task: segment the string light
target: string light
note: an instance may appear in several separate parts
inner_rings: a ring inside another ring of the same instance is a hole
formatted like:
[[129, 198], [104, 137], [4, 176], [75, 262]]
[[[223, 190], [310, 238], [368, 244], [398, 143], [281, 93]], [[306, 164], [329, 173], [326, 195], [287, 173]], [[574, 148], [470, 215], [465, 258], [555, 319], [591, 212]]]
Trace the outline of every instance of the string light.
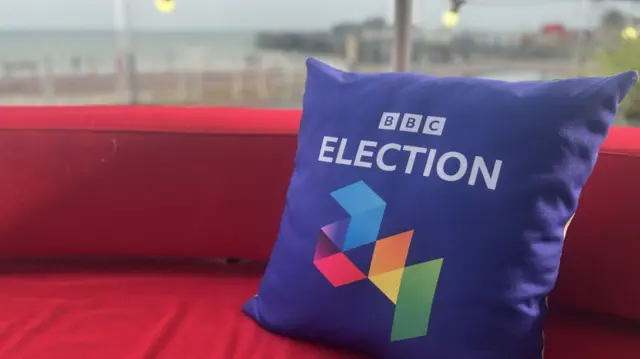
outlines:
[[623, 39], [628, 40], [637, 40], [639, 37], [639, 33], [638, 28], [637, 28], [633, 26], [627, 26], [627, 27], [623, 29], [621, 34]]
[[447, 28], [451, 28], [455, 27], [458, 23], [459, 21], [459, 17], [457, 13], [452, 11], [448, 11], [443, 14], [442, 21], [445, 27]]
[[173, 12], [175, 8], [175, 0], [155, 0], [155, 5], [157, 10], [160, 12], [165, 14]]
[[450, 0], [451, 4], [449, 10], [443, 14], [442, 21], [446, 28], [450, 29], [456, 26], [459, 22], [459, 18], [458, 14], [461, 6], [467, 3], [467, 0]]

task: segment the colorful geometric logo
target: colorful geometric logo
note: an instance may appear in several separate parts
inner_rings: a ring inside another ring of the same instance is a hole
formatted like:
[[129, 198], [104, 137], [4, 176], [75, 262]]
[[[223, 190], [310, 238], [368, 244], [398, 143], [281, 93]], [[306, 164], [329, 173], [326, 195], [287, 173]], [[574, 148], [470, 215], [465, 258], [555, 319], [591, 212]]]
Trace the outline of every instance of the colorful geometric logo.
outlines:
[[[377, 238], [387, 203], [362, 181], [360, 181], [332, 192], [331, 196], [346, 210], [350, 217], [322, 227], [318, 240], [313, 263], [335, 288], [367, 279], [377, 287], [396, 306], [391, 332], [391, 342], [426, 336], [427, 332], [435, 293], [443, 262], [442, 258], [407, 266], [406, 261], [414, 231], [412, 230], [381, 239]], [[349, 251], [373, 243], [374, 248], [367, 276], [346, 255]]]

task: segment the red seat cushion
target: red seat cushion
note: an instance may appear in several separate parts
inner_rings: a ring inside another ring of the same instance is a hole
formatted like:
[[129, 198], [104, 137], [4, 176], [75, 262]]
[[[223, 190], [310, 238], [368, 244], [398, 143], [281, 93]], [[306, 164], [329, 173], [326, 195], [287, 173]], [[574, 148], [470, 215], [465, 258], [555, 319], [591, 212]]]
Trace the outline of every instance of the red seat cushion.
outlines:
[[606, 358], [619, 359], [634, 359], [640, 357], [640, 323], [631, 320], [614, 318], [589, 312], [564, 312], [560, 313], [553, 313], [548, 319], [545, 331], [545, 359], [602, 359]]
[[357, 356], [305, 343], [297, 342], [268, 333], [256, 325], [240, 311], [242, 304], [256, 292], [262, 268], [257, 265], [176, 264], [169, 266], [159, 263], [129, 264], [53, 265], [49, 260], [39, 264], [5, 263], [0, 264], [0, 334], [0, 358], [7, 359], [152, 359], [324, 359], [357, 358]]
[[[242, 304], [256, 292], [263, 267], [259, 264], [224, 265], [207, 262], [196, 263], [157, 261], [133, 262], [94, 259], [90, 262], [62, 263], [42, 259], [28, 262], [9, 262], [5, 260], [0, 264], [0, 357], [6, 359], [253, 359], [354, 359], [360, 356], [273, 335], [260, 328], [240, 311]], [[569, 314], [554, 311], [549, 319], [546, 331], [545, 359], [598, 359], [605, 358], [634, 359], [640, 351], [640, 324], [603, 317], [591, 313]]]

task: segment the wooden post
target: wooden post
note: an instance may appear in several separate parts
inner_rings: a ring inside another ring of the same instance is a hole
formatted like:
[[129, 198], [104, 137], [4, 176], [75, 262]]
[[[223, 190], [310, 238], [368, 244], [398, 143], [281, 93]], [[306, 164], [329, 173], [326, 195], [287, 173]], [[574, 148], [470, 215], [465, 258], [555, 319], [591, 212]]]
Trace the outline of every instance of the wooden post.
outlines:
[[412, 15], [412, 0], [395, 0], [395, 23], [394, 21], [395, 36], [394, 70], [398, 72], [405, 72], [410, 71], [412, 44], [411, 34], [412, 26], [411, 21]]

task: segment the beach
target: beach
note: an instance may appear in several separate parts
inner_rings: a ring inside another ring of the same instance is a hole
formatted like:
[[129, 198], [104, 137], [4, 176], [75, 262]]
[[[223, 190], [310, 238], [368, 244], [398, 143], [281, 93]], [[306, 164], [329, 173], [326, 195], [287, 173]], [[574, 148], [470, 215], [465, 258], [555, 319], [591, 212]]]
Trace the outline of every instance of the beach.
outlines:
[[[131, 99], [130, 93], [134, 90], [137, 103], [161, 104], [243, 105], [277, 106], [300, 103], [304, 80], [305, 60], [310, 54], [303, 54], [263, 51], [255, 47], [255, 33], [243, 31], [233, 32], [133, 32], [131, 36], [135, 70], [128, 72], [122, 66], [124, 56], [119, 47], [120, 34], [108, 31], [17, 31], [0, 33], [0, 105], [99, 104], [129, 103]], [[345, 67], [340, 59], [315, 56], [339, 67]]]
[[[156, 104], [179, 103], [183, 104], [196, 103], [206, 105], [257, 104], [300, 101], [304, 79], [304, 74], [300, 72], [287, 72], [275, 70], [267, 71], [229, 71], [138, 73], [130, 83], [138, 98], [138, 103]], [[122, 74], [106, 74], [57, 76], [45, 79], [33, 77], [0, 80], [0, 104], [43, 104], [86, 103], [127, 103], [128, 85]]]

